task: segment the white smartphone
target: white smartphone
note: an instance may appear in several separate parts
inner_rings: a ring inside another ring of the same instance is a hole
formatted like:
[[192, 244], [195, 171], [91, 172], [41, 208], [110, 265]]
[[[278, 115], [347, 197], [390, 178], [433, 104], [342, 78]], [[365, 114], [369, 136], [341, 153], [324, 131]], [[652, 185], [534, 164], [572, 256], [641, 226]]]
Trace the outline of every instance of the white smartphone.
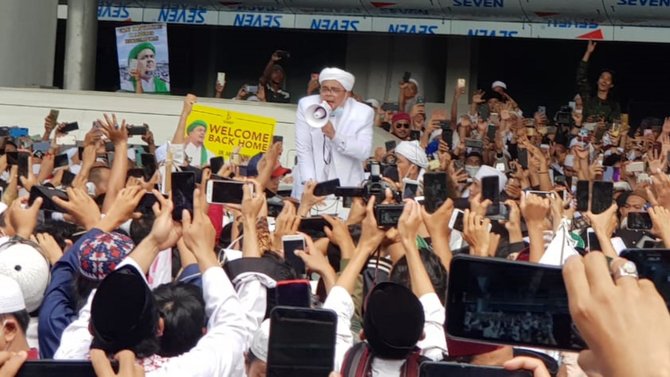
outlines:
[[626, 167], [626, 171], [630, 173], [637, 173], [644, 172], [645, 170], [645, 163], [642, 161], [636, 161], [629, 163]]
[[224, 86], [225, 84], [225, 79], [226, 75], [225, 72], [218, 72], [217, 75], [217, 84]]
[[[222, 204], [226, 203], [241, 204], [243, 199], [243, 188], [245, 184], [244, 182], [229, 180], [210, 180], [207, 182], [206, 193], [206, 198], [208, 203], [213, 204]], [[253, 185], [250, 185], [253, 193]]]
[[454, 209], [452, 213], [452, 215], [450, 219], [449, 226], [450, 229], [460, 231], [458, 232], [463, 232], [464, 226], [464, 213], [462, 210], [458, 209]]
[[130, 73], [137, 70], [138, 62], [138, 60], [136, 59], [130, 59], [128, 66], [128, 72]]
[[465, 88], [466, 84], [466, 80], [464, 78], [461, 78], [457, 79], [457, 87], [460, 88]]

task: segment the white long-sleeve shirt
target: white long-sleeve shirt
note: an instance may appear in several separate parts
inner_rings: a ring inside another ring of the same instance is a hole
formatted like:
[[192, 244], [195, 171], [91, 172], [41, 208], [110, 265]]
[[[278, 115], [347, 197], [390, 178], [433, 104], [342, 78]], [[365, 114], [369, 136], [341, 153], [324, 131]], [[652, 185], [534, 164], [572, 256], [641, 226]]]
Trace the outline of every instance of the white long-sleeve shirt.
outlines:
[[[417, 343], [422, 355], [434, 361], [441, 360], [447, 350], [443, 324], [445, 320], [445, 310], [435, 293], [430, 293], [419, 298], [424, 311], [425, 321], [424, 328], [425, 338]], [[335, 286], [331, 290], [324, 304], [324, 309], [330, 309], [336, 312], [338, 320], [336, 334], [335, 370], [339, 372], [346, 353], [353, 345], [353, 337], [350, 330], [351, 318], [354, 312], [354, 304], [349, 293], [343, 287]], [[372, 376], [382, 376], [391, 377], [400, 376], [400, 369], [406, 360], [388, 360], [375, 357], [372, 362]]]

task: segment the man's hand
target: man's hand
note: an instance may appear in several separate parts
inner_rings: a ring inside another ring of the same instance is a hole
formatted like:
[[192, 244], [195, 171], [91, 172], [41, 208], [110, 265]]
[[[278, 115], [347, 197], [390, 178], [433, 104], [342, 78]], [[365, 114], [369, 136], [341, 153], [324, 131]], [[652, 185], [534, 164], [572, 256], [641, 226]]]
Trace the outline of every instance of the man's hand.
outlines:
[[83, 189], [77, 188], [67, 188], [68, 202], [57, 197], [52, 198], [53, 202], [58, 206], [64, 209], [74, 220], [78, 224], [88, 231], [94, 227], [100, 220], [101, 216], [99, 208], [95, 202]]
[[315, 205], [322, 202], [324, 199], [324, 197], [314, 195], [314, 189], [317, 184], [316, 181], [311, 180], [306, 183], [301, 197], [299, 210], [298, 212], [299, 216], [307, 216], [311, 208]]
[[415, 201], [411, 199], [405, 199], [404, 208], [398, 222], [398, 232], [403, 240], [410, 242], [416, 242], [416, 238], [420, 227], [422, 223], [421, 210], [420, 205]]
[[197, 97], [195, 95], [191, 94], [187, 94], [185, 97], [183, 102], [182, 115], [188, 117], [190, 114], [192, 110], [193, 106], [197, 101]]
[[328, 223], [331, 227], [324, 227], [324, 231], [331, 243], [338, 246], [342, 246], [346, 242], [351, 242], [351, 246], [353, 243], [349, 230], [347, 226], [341, 219], [324, 214], [323, 217]]
[[145, 375], [144, 369], [142, 365], [137, 363], [133, 352], [128, 350], [123, 350], [117, 353], [113, 358], [119, 362], [119, 372], [115, 374], [105, 352], [99, 349], [92, 349], [90, 352], [90, 358], [94, 368], [97, 377], [144, 377]]
[[[241, 206], [241, 210], [244, 222], [245, 220], [249, 224], [255, 224], [265, 203], [265, 195], [260, 184], [254, 181], [251, 181], [243, 186], [243, 198]], [[254, 187], [254, 192], [252, 192], [252, 187]]]
[[330, 139], [332, 140], [335, 136], [335, 130], [331, 122], [329, 120], [328, 123], [321, 129], [324, 135]]
[[218, 261], [214, 252], [216, 237], [216, 232], [207, 214], [207, 204], [203, 194], [196, 188], [194, 195], [194, 204], [193, 219], [186, 209], [183, 213], [182, 228], [183, 226], [183, 238], [186, 245], [195, 255], [200, 266], [201, 272], [205, 272], [208, 267], [218, 266]]
[[472, 103], [475, 104], [481, 104], [485, 102], [484, 98], [485, 92], [485, 91], [480, 89], [476, 91], [472, 97]]
[[509, 239], [510, 243], [514, 242], [518, 242], [522, 241], [521, 218], [521, 214], [519, 206], [516, 201], [512, 200], [508, 200], [504, 202], [509, 208], [509, 218], [504, 225], [507, 230], [509, 235]]
[[521, 200], [520, 210], [527, 224], [531, 225], [532, 224], [544, 224], [544, 222], [550, 209], [550, 204], [547, 199], [544, 199], [537, 195], [522, 193]]
[[27, 358], [27, 351], [20, 351], [16, 353], [12, 352], [4, 351], [0, 351], [0, 377], [13, 377], [17, 375], [19, 370]]
[[145, 193], [143, 186], [139, 185], [137, 186], [133, 186], [126, 188], [120, 190], [113, 205], [108, 213], [107, 213], [105, 218], [115, 219], [120, 225], [132, 218], [139, 218], [141, 214], [134, 212]]
[[155, 142], [153, 132], [149, 130], [149, 128], [147, 125], [147, 133], [141, 136], [141, 140], [145, 142], [148, 145], [155, 145]]
[[306, 250], [295, 250], [295, 254], [302, 259], [308, 269], [317, 273], [322, 274], [332, 268], [329, 262], [327, 257], [323, 254], [316, 248], [312, 239], [307, 235], [303, 233], [299, 233], [304, 237], [306, 245]]
[[451, 231], [449, 224], [454, 208], [453, 202], [451, 199], [447, 199], [434, 213], [430, 214], [426, 211], [424, 207], [421, 207], [421, 213], [424, 225], [432, 238], [439, 234], [444, 233], [448, 236], [450, 235]]
[[463, 236], [470, 247], [470, 254], [480, 256], [484, 257], [489, 256], [490, 234], [490, 220], [476, 213], [469, 210], [464, 211], [464, 227]]
[[368, 201], [366, 208], [366, 215], [362, 222], [361, 233], [359, 240], [358, 248], [364, 252], [371, 253], [375, 251], [385, 236], [385, 231], [379, 228], [377, 221], [374, 214], [374, 204], [376, 200], [376, 196], [372, 196]]
[[651, 232], [655, 235], [663, 239], [666, 247], [670, 244], [670, 211], [665, 208], [661, 206], [656, 206], [649, 209], [648, 212], [651, 218], [653, 225]]
[[37, 224], [37, 219], [43, 200], [40, 198], [35, 199], [31, 206], [24, 208], [28, 203], [28, 197], [26, 196], [13, 202], [9, 210], [10, 212], [8, 218], [10, 225], [15, 231], [17, 235], [25, 239], [30, 239], [31, 236]]
[[[159, 191], [153, 189], [153, 193], [157, 199], [157, 203], [155, 203], [152, 209], [154, 213], [155, 219], [150, 233], [148, 236], [157, 247], [159, 251], [175, 245], [181, 236], [181, 229], [176, 225], [172, 219], [172, 213], [174, 206], [171, 198], [166, 199]], [[190, 247], [188, 248], [192, 251], [195, 251]], [[194, 192], [194, 202], [196, 196]]]
[[484, 217], [487, 211], [488, 206], [492, 204], [491, 200], [487, 199], [482, 201], [481, 198], [482, 194], [477, 194], [477, 195], [470, 197], [470, 211], [483, 217]]
[[591, 40], [589, 40], [587, 46], [584, 56], [584, 61], [588, 61], [590, 57], [595, 50], [597, 44], [595, 41]]
[[102, 133], [111, 141], [116, 145], [122, 143], [127, 143], [128, 139], [128, 134], [125, 119], [123, 119], [120, 126], [118, 126], [116, 115], [112, 113], [111, 117], [106, 114], [103, 114], [105, 120], [98, 119], [101, 129]]
[[291, 235], [296, 234], [301, 220], [297, 213], [295, 206], [289, 201], [284, 201], [284, 205], [281, 212], [279, 214], [276, 219], [275, 228], [273, 234], [273, 245], [276, 250], [282, 249], [282, 237], [286, 235]]
[[46, 233], [40, 233], [35, 236], [31, 236], [31, 240], [39, 245], [46, 257], [49, 261], [52, 266], [63, 256], [63, 251], [58, 244], [54, 238], [50, 234]]
[[550, 377], [551, 375], [542, 360], [534, 357], [519, 356], [507, 361], [503, 365], [504, 368], [509, 371], [527, 370], [533, 372], [533, 377]]

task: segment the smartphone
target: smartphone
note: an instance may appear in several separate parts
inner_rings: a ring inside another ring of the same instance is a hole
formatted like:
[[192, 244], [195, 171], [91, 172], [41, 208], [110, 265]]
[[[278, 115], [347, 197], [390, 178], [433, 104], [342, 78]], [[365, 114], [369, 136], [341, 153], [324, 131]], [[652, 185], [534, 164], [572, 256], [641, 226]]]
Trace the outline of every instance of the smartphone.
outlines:
[[483, 147], [483, 143], [481, 140], [473, 139], [466, 139], [465, 142], [465, 146], [468, 148], [478, 149], [482, 149]]
[[577, 211], [582, 212], [588, 211], [589, 205], [589, 181], [583, 180], [577, 181], [576, 190], [576, 201], [577, 199], [576, 208]]
[[594, 252], [596, 251], [601, 252], [602, 248], [597, 237], [597, 235], [593, 229], [588, 227], [587, 232], [587, 246], [589, 250], [589, 252]]
[[528, 169], [528, 150], [525, 148], [521, 148], [518, 153], [519, 163], [523, 169]]
[[421, 134], [419, 130], [411, 130], [410, 133], [410, 141], [419, 140], [420, 140], [421, 136]]
[[457, 87], [460, 88], [465, 88], [466, 84], [466, 80], [462, 78], [458, 78], [460, 79], [457, 79]]
[[7, 164], [11, 166], [19, 164], [18, 163], [18, 153], [20, 152], [6, 152], [7, 160]]
[[451, 337], [479, 342], [578, 351], [586, 348], [586, 344], [581, 338], [570, 316], [567, 293], [560, 267], [547, 266], [534, 263], [523, 262], [494, 258], [486, 258], [463, 255], [457, 255], [452, 259], [449, 277], [446, 308], [447, 312], [446, 331]]
[[138, 178], [144, 178], [144, 169], [140, 168], [132, 168], [127, 171], [126, 180], [131, 177]]
[[279, 142], [283, 142], [283, 136], [281, 135], [274, 135], [272, 140], [272, 144], [278, 143]]
[[335, 312], [330, 310], [289, 307], [278, 306], [273, 309], [270, 315], [270, 330], [267, 360], [267, 376], [276, 377], [328, 377], [333, 368], [335, 356], [337, 316]]
[[613, 182], [595, 181], [592, 189], [591, 212], [594, 214], [599, 214], [606, 211], [612, 205], [613, 199]]
[[364, 195], [364, 188], [360, 187], [337, 187], [335, 191], [335, 196], [347, 198], [356, 197], [363, 197]]
[[315, 196], [326, 196], [330, 195], [335, 194], [336, 190], [340, 185], [340, 181], [338, 177], [338, 179], [331, 180], [317, 183], [315, 187], [313, 192]]
[[148, 131], [148, 127], [145, 125], [138, 126], [132, 125], [127, 127], [128, 135], [129, 136], [141, 136], [146, 135]]
[[379, 204], [374, 206], [374, 210], [375, 216], [377, 223], [380, 227], [392, 227], [397, 226], [399, 218], [402, 214], [404, 208], [404, 204]]
[[633, 230], [649, 230], [653, 228], [653, 223], [649, 213], [647, 212], [629, 212], [627, 216], [627, 228]]
[[495, 141], [496, 135], [496, 129], [495, 125], [491, 124], [489, 125], [488, 126], [487, 133], [487, 137], [491, 143], [492, 142]]
[[176, 221], [182, 221], [182, 211], [187, 210], [192, 213], [193, 209], [193, 197], [196, 181], [194, 172], [171, 172], [171, 190], [174, 207], [172, 214], [172, 218]]
[[282, 237], [282, 242], [285, 261], [292, 267], [293, 267], [298, 276], [304, 276], [306, 272], [305, 265], [303, 261], [299, 256], [295, 255], [295, 250], [305, 250], [306, 246], [305, 239], [302, 235], [287, 235]]
[[58, 131], [63, 133], [67, 133], [79, 129], [78, 122], [68, 122], [70, 123], [65, 123]]
[[210, 167], [213, 175], [220, 171], [224, 164], [224, 158], [221, 156], [216, 156], [218, 157], [214, 157], [210, 158]]
[[419, 186], [419, 182], [414, 180], [404, 179], [403, 182], [403, 188], [402, 199], [412, 199], [416, 197]]
[[420, 364], [419, 373], [419, 377], [442, 377], [446, 376], [453, 377], [533, 377], [533, 372], [526, 370], [515, 370], [511, 371], [498, 366], [490, 366], [476, 365], [464, 363], [448, 362], [424, 362]]
[[[306, 233], [323, 232], [324, 227], [331, 227], [330, 223], [329, 223], [321, 216], [313, 216], [307, 217], [301, 219], [298, 229], [301, 232]], [[332, 217], [337, 217], [337, 214], [331, 214]]]
[[452, 213], [452, 215], [450, 219], [449, 226], [450, 229], [460, 231], [458, 232], [463, 232], [464, 228], [464, 213], [462, 210], [458, 209], [454, 209]]
[[66, 211], [55, 204], [52, 199], [54, 197], [59, 197], [59, 198], [68, 201], [68, 196], [66, 192], [52, 188], [41, 186], [34, 185], [30, 190], [29, 201], [29, 205], [32, 205], [35, 200], [40, 197], [44, 200], [41, 207], [42, 210], [47, 210], [61, 212], [65, 213]]
[[531, 194], [536, 195], [542, 198], [551, 199], [555, 194], [555, 192], [551, 191], [539, 191], [529, 190], [525, 192], [527, 193], [525, 194]]
[[450, 149], [452, 149], [453, 137], [453, 131], [450, 126], [448, 122], [446, 122], [446, 127], [445, 124], [441, 122], [442, 130], [441, 139], [447, 144]]
[[395, 140], [385, 141], [385, 148], [387, 153], [394, 150], [396, 147], [396, 142]]
[[[40, 377], [44, 376], [57, 377], [95, 377], [96, 373], [90, 361], [76, 360], [30, 360], [23, 363], [15, 377]], [[118, 361], [111, 361], [111, 365], [114, 372], [117, 373], [119, 369]]]
[[411, 77], [411, 72], [407, 72], [407, 70], [404, 74], [402, 78], [402, 82], [405, 83], [409, 82], [409, 81]]
[[493, 204], [498, 203], [500, 199], [499, 180], [497, 176], [487, 176], [481, 178], [481, 184], [482, 200], [490, 199]]
[[603, 181], [618, 182], [620, 179], [620, 168], [610, 166], [606, 166], [603, 172]]
[[31, 168], [29, 165], [30, 153], [28, 152], [18, 152], [17, 158], [18, 170], [18, 175], [21, 177], [28, 177]]
[[61, 186], [66, 187], [71, 187], [73, 182], [77, 175], [71, 172], [67, 169], [64, 169], [62, 175], [61, 182]]
[[670, 308], [670, 274], [670, 249], [625, 249], [619, 255], [635, 263], [640, 278], [648, 279], [652, 281], [658, 291], [664, 299], [668, 307]]
[[285, 280], [277, 282], [275, 291], [276, 303], [277, 306], [297, 307], [310, 308], [311, 306], [311, 286], [309, 281], [304, 279], [300, 279], [296, 280]]
[[50, 147], [50, 142], [36, 142], [32, 144], [32, 148], [33, 152], [38, 152], [47, 153]]
[[226, 73], [224, 72], [217, 72], [217, 84], [223, 86], [224, 86], [226, 81], [225, 82]]
[[445, 202], [448, 197], [447, 178], [447, 172], [431, 172], [424, 174], [424, 186], [425, 208], [429, 213], [433, 213]]
[[158, 165], [155, 157], [153, 154], [145, 153], [140, 153], [140, 159], [142, 166], [144, 180], [148, 182], [153, 176], [158, 168]]
[[137, 70], [138, 62], [138, 60], [136, 59], [130, 59], [128, 65], [128, 72], [131, 73]]
[[54, 123], [58, 123], [57, 122], [59, 115], [59, 110], [55, 109], [51, 109], [49, 113], [48, 117], [53, 120]]
[[207, 202], [211, 204], [221, 204], [226, 203], [241, 204], [243, 199], [243, 192], [244, 182], [229, 180], [210, 180], [207, 182], [206, 193]]
[[139, 203], [134, 212], [138, 212], [142, 214], [153, 214], [152, 206], [159, 201], [153, 193], [147, 192], [142, 197]]
[[397, 103], [385, 103], [380, 107], [385, 111], [398, 111], [399, 109], [399, 107]]
[[69, 164], [69, 159], [67, 154], [63, 152], [63, 154], [56, 155], [54, 159], [54, 168], [58, 168], [68, 166]]
[[570, 154], [567, 154], [564, 161], [564, 166], [567, 167], [573, 168], [574, 166], [574, 155]]
[[626, 167], [626, 171], [630, 173], [640, 173], [645, 171], [645, 163], [641, 161], [636, 161], [634, 162], [630, 162]]
[[245, 87], [245, 91], [250, 94], [257, 94], [258, 92], [258, 86], [256, 85], [248, 85]]

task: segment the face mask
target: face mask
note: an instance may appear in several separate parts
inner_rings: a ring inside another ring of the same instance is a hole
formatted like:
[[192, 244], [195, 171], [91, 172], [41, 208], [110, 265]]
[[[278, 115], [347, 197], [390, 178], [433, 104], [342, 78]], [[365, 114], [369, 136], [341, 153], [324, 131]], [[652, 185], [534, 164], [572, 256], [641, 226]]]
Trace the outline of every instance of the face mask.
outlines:
[[480, 168], [479, 166], [467, 165], [465, 165], [464, 169], [469, 176], [471, 177], [475, 177], [478, 172]]
[[330, 113], [330, 117], [338, 117], [342, 115], [343, 111], [343, 109], [339, 107], [338, 107]]

